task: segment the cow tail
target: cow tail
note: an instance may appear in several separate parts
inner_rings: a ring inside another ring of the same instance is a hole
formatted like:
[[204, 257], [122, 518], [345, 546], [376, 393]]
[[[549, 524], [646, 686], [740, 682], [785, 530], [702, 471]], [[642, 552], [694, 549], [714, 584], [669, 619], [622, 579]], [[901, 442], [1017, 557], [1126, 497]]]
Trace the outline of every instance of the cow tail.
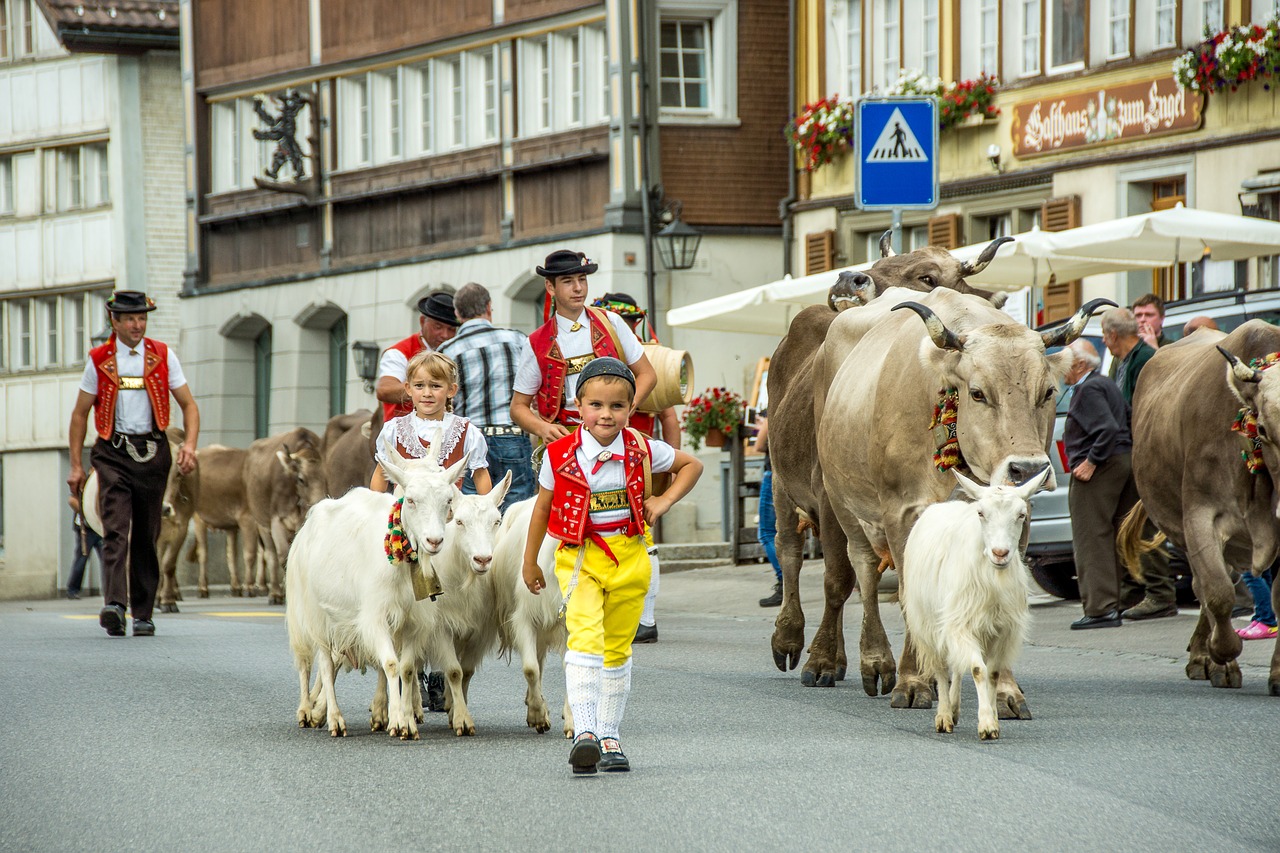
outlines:
[[1166, 535], [1158, 531], [1155, 537], [1149, 540], [1144, 540], [1141, 535], [1149, 517], [1140, 499], [1125, 516], [1118, 531], [1117, 546], [1122, 562], [1132, 577], [1139, 582], [1144, 581], [1141, 557], [1161, 546], [1166, 539]]

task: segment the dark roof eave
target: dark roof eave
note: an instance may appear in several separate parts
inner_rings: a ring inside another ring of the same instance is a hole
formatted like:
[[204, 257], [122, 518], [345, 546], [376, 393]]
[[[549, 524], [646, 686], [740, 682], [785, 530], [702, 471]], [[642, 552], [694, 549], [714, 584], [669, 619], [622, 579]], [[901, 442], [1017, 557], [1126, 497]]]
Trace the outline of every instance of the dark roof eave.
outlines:
[[65, 49], [73, 53], [138, 53], [154, 50], [177, 50], [181, 47], [179, 33], [133, 32], [114, 30], [101, 30], [84, 27], [60, 27], [55, 31], [59, 41]]

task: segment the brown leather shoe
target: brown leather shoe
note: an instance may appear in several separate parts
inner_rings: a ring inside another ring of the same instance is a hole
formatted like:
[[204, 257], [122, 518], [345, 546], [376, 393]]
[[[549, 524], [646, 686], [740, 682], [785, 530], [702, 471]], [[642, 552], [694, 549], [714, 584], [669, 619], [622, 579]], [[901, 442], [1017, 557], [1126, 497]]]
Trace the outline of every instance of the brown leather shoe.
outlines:
[[1121, 615], [1124, 620], [1142, 620], [1169, 617], [1178, 615], [1177, 603], [1161, 603], [1154, 601], [1148, 597], [1144, 599], [1135, 606], [1124, 611]]

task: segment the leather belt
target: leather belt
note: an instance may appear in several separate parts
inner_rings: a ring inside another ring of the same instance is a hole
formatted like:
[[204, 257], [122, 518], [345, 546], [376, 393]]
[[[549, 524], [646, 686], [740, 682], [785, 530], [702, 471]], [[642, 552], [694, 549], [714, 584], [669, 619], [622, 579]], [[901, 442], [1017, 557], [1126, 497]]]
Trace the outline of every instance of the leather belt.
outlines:
[[482, 434], [486, 437], [516, 435], [523, 435], [524, 433], [518, 426], [512, 425], [504, 425], [500, 426], [489, 426], [479, 427]]

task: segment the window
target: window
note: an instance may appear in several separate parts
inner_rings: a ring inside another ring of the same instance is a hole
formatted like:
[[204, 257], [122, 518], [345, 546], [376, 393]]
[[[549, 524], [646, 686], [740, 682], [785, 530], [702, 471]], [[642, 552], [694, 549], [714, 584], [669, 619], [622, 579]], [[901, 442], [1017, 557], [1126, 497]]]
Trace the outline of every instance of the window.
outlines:
[[34, 366], [33, 320], [30, 299], [20, 299], [9, 302], [9, 317], [11, 324], [11, 336], [14, 349], [11, 360], [14, 370], [28, 369]]
[[665, 21], [661, 24], [660, 41], [660, 80], [661, 104], [664, 109], [691, 111], [707, 111], [710, 107], [709, 55], [710, 51], [710, 22], [702, 21]]
[[1108, 24], [1108, 59], [1126, 58], [1129, 54], [1130, 34], [1130, 0], [1108, 0], [1109, 5]]
[[2, 156], [0, 160], [0, 216], [11, 215], [15, 212], [14, 193], [14, 165], [12, 156]]
[[4, 457], [0, 454], [0, 555], [3, 555], [5, 546], [4, 527], [5, 506], [4, 495]]
[[450, 144], [456, 148], [465, 144], [466, 116], [466, 83], [462, 59], [460, 55], [447, 60], [449, 93], [449, 112]]
[[9, 338], [7, 323], [8, 317], [7, 303], [0, 301], [0, 372], [5, 371], [11, 360], [7, 349]]
[[1252, 18], [1253, 22], [1261, 24], [1268, 24], [1280, 11], [1280, 3], [1275, 0], [1254, 0], [1252, 7]]
[[355, 153], [358, 163], [366, 164], [371, 161], [371, 122], [368, 77], [358, 77], [350, 80], [350, 104], [355, 122]]
[[980, 27], [979, 54], [981, 71], [994, 76], [999, 76], [999, 0], [982, 0], [979, 12]]
[[1224, 29], [1224, 17], [1223, 0], [1203, 0], [1202, 7], [1202, 28], [1206, 34], [1216, 34]]
[[481, 55], [480, 59], [481, 67], [481, 84], [483, 92], [482, 119], [482, 138], [486, 141], [492, 141], [498, 139], [498, 104], [499, 98], [498, 87], [496, 47], [486, 49]]
[[587, 28], [592, 37], [590, 41], [597, 59], [596, 64], [599, 70], [597, 84], [592, 88], [600, 94], [597, 104], [597, 116], [605, 120], [611, 115], [610, 96], [610, 89], [611, 85], [609, 67], [610, 62], [607, 42], [603, 28]]
[[1083, 68], [1084, 58], [1086, 14], [1085, 0], [1048, 0], [1047, 31], [1048, 64], [1051, 71], [1065, 71]]
[[429, 153], [433, 151], [433, 122], [434, 106], [432, 65], [428, 63], [418, 69], [420, 91], [419, 106], [420, 111], [419, 132], [419, 148], [422, 153]]
[[263, 438], [269, 435], [270, 423], [270, 405], [272, 362], [272, 329], [268, 327], [255, 338], [254, 347], [254, 421], [256, 438]]
[[1040, 73], [1040, 0], [1021, 0], [1020, 6], [1021, 20], [1020, 36], [1021, 56], [1021, 76], [1030, 76]]
[[109, 203], [108, 178], [105, 144], [92, 144], [81, 146], [69, 146], [50, 151], [48, 156], [51, 166], [48, 175], [52, 183], [50, 194], [57, 211], [69, 211], [100, 206]]
[[863, 9], [861, 0], [846, 0], [844, 5], [845, 13], [843, 35], [843, 46], [845, 58], [845, 69], [840, 78], [844, 93], [855, 97], [863, 93], [865, 89], [862, 77], [862, 55], [863, 51], [862, 22]]
[[41, 318], [43, 345], [40, 362], [41, 367], [57, 366], [61, 361], [61, 322], [58, 297], [39, 299]]
[[16, 4], [17, 10], [18, 41], [16, 53], [20, 56], [30, 56], [36, 52], [36, 18], [39, 13], [34, 6], [34, 0], [19, 0]]
[[1178, 42], [1176, 29], [1177, 9], [1177, 0], [1155, 0], [1155, 30], [1156, 34], [1155, 47], [1160, 48], [1176, 47]]
[[569, 122], [574, 125], [581, 124], [583, 119], [583, 72], [581, 35], [576, 32], [568, 36], [566, 40], [569, 56], [569, 103], [570, 107]]
[[11, 31], [9, 10], [8, 3], [4, 0], [0, 0], [0, 61], [11, 59], [10, 43]]
[[330, 404], [329, 411], [330, 417], [344, 413], [346, 409], [347, 355], [348, 348], [347, 333], [347, 317], [343, 316], [335, 322], [329, 331], [329, 388]]
[[401, 69], [397, 68], [385, 75], [388, 98], [388, 114], [387, 118], [389, 143], [389, 155], [393, 158], [400, 158], [403, 153], [403, 87]]
[[83, 364], [87, 354], [88, 331], [86, 326], [85, 293], [67, 294], [62, 297], [63, 319], [63, 327], [65, 331], [64, 354], [63, 363], [69, 366]]
[[925, 75], [937, 76], [939, 72], [939, 0], [924, 0], [924, 9], [921, 32], [923, 37], [922, 64]]
[[887, 85], [896, 80], [901, 69], [900, 48], [900, 11], [899, 0], [882, 0], [882, 36], [881, 40], [882, 72], [881, 84]]

